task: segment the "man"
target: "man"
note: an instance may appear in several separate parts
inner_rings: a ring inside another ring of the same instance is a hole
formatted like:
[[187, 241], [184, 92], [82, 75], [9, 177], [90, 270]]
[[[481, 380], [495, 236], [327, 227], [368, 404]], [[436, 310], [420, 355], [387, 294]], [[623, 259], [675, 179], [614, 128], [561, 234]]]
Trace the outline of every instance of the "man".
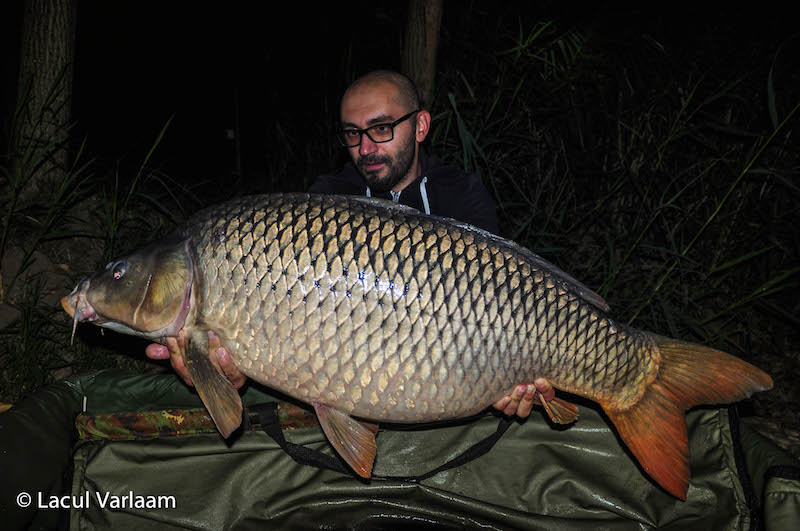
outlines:
[[[492, 198], [477, 176], [464, 173], [452, 166], [444, 166], [438, 158], [427, 154], [420, 145], [428, 135], [431, 121], [429, 112], [421, 108], [415, 86], [409, 78], [396, 72], [382, 70], [369, 73], [356, 80], [344, 93], [340, 107], [341, 127], [337, 134], [340, 143], [348, 149], [351, 160], [339, 174], [320, 176], [308, 191], [312, 193], [362, 195], [385, 198], [412, 207], [429, 214], [457, 219], [495, 233], [499, 231]], [[555, 391], [546, 380], [540, 378], [533, 384], [523, 384], [516, 387], [511, 395], [501, 399], [493, 406], [508, 415], [529, 416], [537, 391], [544, 400], [551, 401]], [[188, 385], [193, 385], [183, 362], [183, 332], [177, 339], [169, 338], [166, 346], [155, 344], [147, 346], [146, 354], [153, 359], [170, 358], [172, 366]], [[247, 379], [234, 365], [229, 353], [222, 347], [216, 335], [211, 333], [209, 337], [209, 356], [213, 364], [239, 389]]]
[[414, 84], [404, 75], [389, 71], [376, 71], [359, 78], [346, 91], [341, 102], [341, 128], [336, 135], [340, 143], [348, 149], [351, 160], [339, 174], [320, 176], [309, 189], [310, 193], [362, 195], [384, 198], [413, 207], [423, 212], [466, 222], [494, 233], [499, 232], [493, 200], [479, 178], [473, 174], [464, 174], [458, 167], [444, 166], [438, 158], [427, 154], [420, 145], [429, 134], [431, 117], [427, 110], [421, 109]]

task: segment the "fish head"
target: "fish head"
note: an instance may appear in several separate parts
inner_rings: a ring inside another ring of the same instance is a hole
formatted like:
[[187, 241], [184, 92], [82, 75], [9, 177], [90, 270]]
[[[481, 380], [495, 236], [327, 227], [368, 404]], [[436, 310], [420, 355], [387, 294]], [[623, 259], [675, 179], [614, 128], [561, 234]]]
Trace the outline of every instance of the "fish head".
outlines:
[[187, 240], [173, 235], [153, 243], [131, 254], [108, 263], [105, 268], [80, 281], [74, 290], [61, 300], [62, 307], [73, 319], [73, 333], [78, 322], [87, 322], [123, 333], [145, 337], [156, 340], [175, 335], [183, 327], [190, 309], [193, 277], [193, 263]]

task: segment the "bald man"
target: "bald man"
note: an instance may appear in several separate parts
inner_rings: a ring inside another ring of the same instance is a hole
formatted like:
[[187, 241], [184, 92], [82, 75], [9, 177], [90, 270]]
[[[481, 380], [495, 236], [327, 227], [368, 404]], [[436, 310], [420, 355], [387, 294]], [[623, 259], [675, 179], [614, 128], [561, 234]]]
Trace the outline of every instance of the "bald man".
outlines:
[[338, 175], [321, 175], [309, 189], [310, 193], [359, 195], [383, 198], [412, 207], [425, 213], [464, 221], [493, 233], [499, 232], [493, 200], [479, 178], [456, 167], [443, 165], [440, 159], [427, 153], [421, 146], [430, 131], [431, 117], [428, 111], [421, 108], [416, 88], [409, 78], [396, 72], [382, 70], [369, 73], [356, 80], [346, 91], [342, 99], [340, 112], [341, 122], [337, 137], [341, 145], [348, 149], [351, 160]]
[[[494, 233], [498, 232], [497, 218], [491, 197], [479, 178], [473, 174], [466, 174], [454, 166], [445, 166], [439, 158], [427, 154], [420, 145], [429, 134], [431, 119], [429, 112], [421, 108], [416, 87], [410, 79], [397, 72], [381, 70], [368, 73], [354, 82], [344, 93], [340, 109], [340, 129], [336, 132], [340, 144], [348, 149], [351, 160], [338, 175], [321, 175], [309, 189], [310, 193], [358, 195], [383, 198], [415, 208], [425, 213], [460, 220]], [[545, 379], [539, 378], [533, 383], [522, 383], [493, 406], [507, 414], [527, 418], [534, 403], [554, 400], [554, 389]], [[183, 331], [177, 339], [168, 337], [166, 345], [154, 344], [147, 346], [146, 353], [152, 359], [170, 359], [173, 367], [188, 385], [192, 385], [183, 357]], [[221, 345], [217, 336], [212, 331], [209, 335], [209, 357], [218, 371], [226, 375], [238, 390], [247, 379], [235, 366], [229, 353]]]

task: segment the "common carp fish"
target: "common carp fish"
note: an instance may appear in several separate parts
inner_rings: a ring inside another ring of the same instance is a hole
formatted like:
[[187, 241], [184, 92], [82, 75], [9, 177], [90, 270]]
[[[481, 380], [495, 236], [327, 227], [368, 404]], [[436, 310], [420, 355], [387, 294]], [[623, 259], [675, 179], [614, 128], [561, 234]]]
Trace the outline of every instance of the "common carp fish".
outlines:
[[[638, 330], [609, 317], [606, 301], [573, 278], [525, 248], [467, 224], [422, 214], [411, 208], [369, 198], [294, 194], [245, 197], [220, 204], [194, 215], [170, 235], [110, 264], [82, 282], [60, 302], [76, 323], [85, 322], [160, 341], [185, 329], [187, 367], [200, 395], [221, 433], [226, 437], [241, 424], [242, 405], [237, 391], [212, 365], [208, 357], [208, 330], [216, 333], [239, 369], [254, 380], [313, 405], [328, 440], [358, 475], [370, 477], [376, 451], [374, 422], [422, 422], [459, 418], [479, 413], [517, 386], [543, 376], [557, 388], [598, 402], [645, 471], [668, 492], [685, 500], [689, 478], [686, 409], [696, 405], [733, 402], [773, 386], [768, 374], [727, 353]], [[560, 399], [542, 403], [553, 420], [568, 423], [576, 418], [577, 407]]]

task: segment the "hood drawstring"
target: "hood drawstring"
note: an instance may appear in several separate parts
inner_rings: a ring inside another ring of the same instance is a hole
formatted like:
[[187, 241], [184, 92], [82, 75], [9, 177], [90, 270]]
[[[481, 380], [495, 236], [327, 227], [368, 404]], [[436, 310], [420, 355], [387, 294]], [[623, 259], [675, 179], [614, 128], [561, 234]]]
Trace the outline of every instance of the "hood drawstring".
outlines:
[[422, 198], [424, 209], [426, 214], [430, 215], [431, 214], [429, 202], [427, 194], [426, 183], [428, 179], [427, 177], [423, 177], [420, 184], [420, 193]]

